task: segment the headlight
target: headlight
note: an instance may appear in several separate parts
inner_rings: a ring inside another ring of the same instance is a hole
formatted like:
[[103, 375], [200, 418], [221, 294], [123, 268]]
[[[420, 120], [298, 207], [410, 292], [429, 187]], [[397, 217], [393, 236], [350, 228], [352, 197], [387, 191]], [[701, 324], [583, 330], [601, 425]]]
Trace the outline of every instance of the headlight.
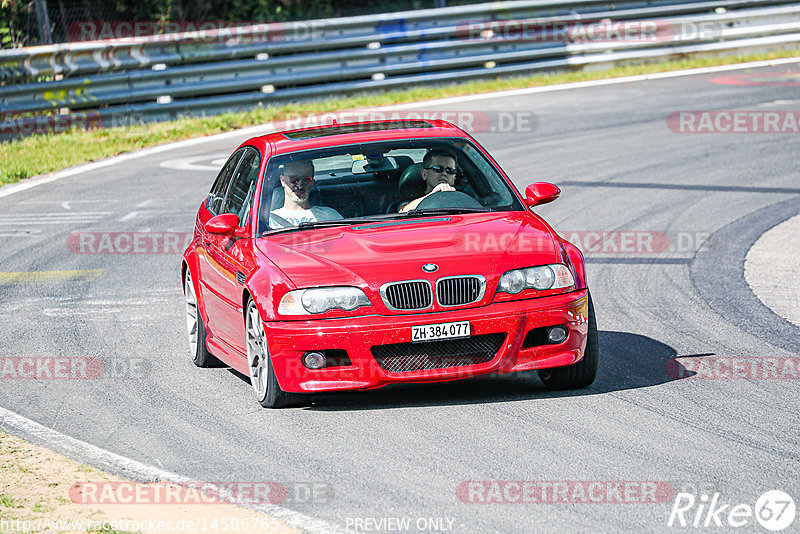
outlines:
[[503, 274], [499, 282], [497, 291], [513, 294], [519, 293], [525, 289], [543, 290], [564, 288], [573, 286], [575, 282], [571, 272], [564, 264], [552, 264], [509, 271]]
[[278, 312], [283, 315], [294, 315], [317, 314], [333, 309], [341, 309], [347, 311], [351, 311], [363, 306], [369, 306], [370, 302], [362, 290], [355, 287], [326, 287], [322, 288], [303, 289], [291, 291], [285, 294], [279, 303]]

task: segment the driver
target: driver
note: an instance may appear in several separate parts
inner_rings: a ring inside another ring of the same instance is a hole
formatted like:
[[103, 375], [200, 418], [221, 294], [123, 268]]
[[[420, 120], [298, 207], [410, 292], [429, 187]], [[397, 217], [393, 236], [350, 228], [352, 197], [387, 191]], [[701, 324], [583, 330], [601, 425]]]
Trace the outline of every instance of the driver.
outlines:
[[335, 209], [324, 206], [312, 206], [309, 202], [309, 196], [315, 184], [314, 167], [311, 161], [302, 160], [286, 163], [279, 179], [284, 191], [284, 203], [282, 207], [274, 210], [270, 213], [269, 224], [271, 228], [298, 226], [304, 222], [312, 222], [344, 218]]
[[456, 191], [454, 185], [457, 170], [456, 163], [456, 157], [454, 153], [448, 150], [438, 150], [430, 150], [423, 158], [421, 175], [426, 184], [426, 194], [421, 197], [400, 205], [399, 212], [405, 212], [416, 208], [422, 200], [432, 194], [443, 191]]

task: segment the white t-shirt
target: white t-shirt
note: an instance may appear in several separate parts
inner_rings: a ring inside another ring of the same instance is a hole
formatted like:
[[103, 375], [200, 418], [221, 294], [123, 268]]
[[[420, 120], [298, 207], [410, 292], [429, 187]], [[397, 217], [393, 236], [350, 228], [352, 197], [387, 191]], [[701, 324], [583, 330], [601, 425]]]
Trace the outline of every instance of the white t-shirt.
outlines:
[[311, 206], [310, 209], [299, 210], [282, 208], [271, 211], [269, 222], [270, 228], [280, 228], [294, 226], [298, 226], [304, 222], [313, 222], [338, 219], [344, 218], [334, 209], [324, 206]]

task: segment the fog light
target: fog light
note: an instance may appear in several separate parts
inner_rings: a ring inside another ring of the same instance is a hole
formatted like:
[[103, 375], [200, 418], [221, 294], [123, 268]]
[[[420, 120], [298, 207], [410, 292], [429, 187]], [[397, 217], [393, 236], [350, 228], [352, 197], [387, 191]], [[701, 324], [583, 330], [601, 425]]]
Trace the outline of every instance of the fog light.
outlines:
[[556, 344], [561, 343], [566, 340], [568, 334], [567, 329], [563, 326], [555, 326], [548, 329], [547, 335], [548, 341], [552, 344]]
[[326, 358], [322, 353], [318, 352], [308, 352], [304, 354], [302, 359], [304, 366], [310, 369], [320, 369], [326, 366]]

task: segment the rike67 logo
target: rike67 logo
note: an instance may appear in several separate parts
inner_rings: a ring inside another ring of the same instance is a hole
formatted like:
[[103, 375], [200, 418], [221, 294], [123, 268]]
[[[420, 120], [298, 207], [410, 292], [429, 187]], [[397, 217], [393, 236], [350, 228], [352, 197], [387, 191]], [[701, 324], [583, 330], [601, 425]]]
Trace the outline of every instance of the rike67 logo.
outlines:
[[704, 492], [698, 499], [693, 493], [677, 493], [667, 524], [670, 527], [709, 528], [739, 528], [749, 526], [747, 532], [753, 532], [753, 518], [764, 528], [770, 531], [782, 531], [793, 523], [796, 512], [796, 506], [791, 496], [781, 490], [772, 490], [764, 493], [756, 501], [754, 506], [745, 503], [733, 504], [724, 501], [717, 491], [710, 496]]

